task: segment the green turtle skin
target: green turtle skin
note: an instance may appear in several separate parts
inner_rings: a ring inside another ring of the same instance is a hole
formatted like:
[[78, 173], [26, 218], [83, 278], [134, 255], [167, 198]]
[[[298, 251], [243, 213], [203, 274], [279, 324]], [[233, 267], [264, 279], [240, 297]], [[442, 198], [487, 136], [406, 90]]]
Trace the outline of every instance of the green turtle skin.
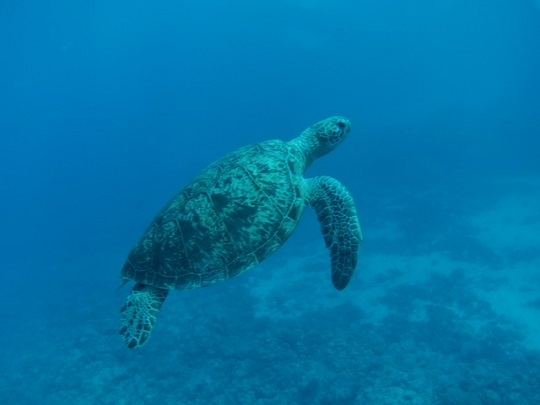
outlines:
[[337, 289], [343, 289], [349, 282], [355, 269], [362, 236], [353, 201], [348, 191], [336, 180], [329, 177], [304, 178], [304, 172], [315, 159], [331, 151], [344, 140], [350, 131], [350, 122], [344, 117], [331, 117], [308, 128], [298, 137], [288, 142], [273, 140], [242, 148], [220, 159], [205, 169], [171, 200], [152, 222], [131, 252], [122, 270], [122, 279], [135, 281], [136, 285], [122, 309], [122, 325], [120, 331], [128, 348], [141, 347], [147, 341], [156, 322], [157, 315], [170, 290], [183, 290], [209, 286], [239, 275], [259, 264], [283, 245], [295, 229], [306, 207], [310, 206], [315, 209], [332, 262], [332, 281]]

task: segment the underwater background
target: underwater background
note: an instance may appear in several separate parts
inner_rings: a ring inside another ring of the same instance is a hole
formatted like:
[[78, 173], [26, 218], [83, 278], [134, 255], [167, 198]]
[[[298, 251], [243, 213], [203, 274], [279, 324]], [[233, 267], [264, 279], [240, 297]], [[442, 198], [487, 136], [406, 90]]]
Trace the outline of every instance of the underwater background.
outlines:
[[[0, 404], [540, 404], [540, 0], [395, 0], [31, 1], [5, 0], [0, 5], [0, 186], [1, 194], [0, 275]], [[173, 195], [213, 160], [244, 145], [275, 138], [289, 140], [314, 123], [334, 114], [350, 118], [354, 130], [342, 146], [313, 165], [306, 176], [331, 175], [345, 184], [355, 199], [364, 235], [360, 263], [348, 289], [339, 292], [331, 285], [329, 258], [314, 214], [308, 211], [293, 237], [275, 255], [245, 275], [210, 288], [170, 294], [148, 344], [140, 350], [127, 350], [119, 333], [120, 309], [133, 283], [118, 289], [123, 261], [153, 217]]]

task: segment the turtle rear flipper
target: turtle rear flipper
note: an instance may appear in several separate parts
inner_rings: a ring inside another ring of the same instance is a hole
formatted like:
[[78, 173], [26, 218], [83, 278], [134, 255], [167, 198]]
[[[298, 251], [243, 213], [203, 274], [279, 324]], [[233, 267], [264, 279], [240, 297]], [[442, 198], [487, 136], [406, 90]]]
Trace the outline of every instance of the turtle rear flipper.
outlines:
[[125, 304], [121, 309], [122, 315], [122, 320], [120, 332], [128, 348], [135, 348], [142, 347], [147, 341], [156, 322], [157, 315], [162, 305], [168, 294], [169, 290], [159, 288], [139, 283], [134, 286], [132, 293], [128, 297]]
[[325, 176], [306, 180], [308, 195], [308, 202], [315, 210], [320, 223], [326, 246], [330, 250], [332, 270], [332, 282], [338, 290], [344, 289], [349, 282], [355, 270], [358, 258], [359, 249], [362, 238], [361, 230], [352, 197], [346, 188], [338, 180]]

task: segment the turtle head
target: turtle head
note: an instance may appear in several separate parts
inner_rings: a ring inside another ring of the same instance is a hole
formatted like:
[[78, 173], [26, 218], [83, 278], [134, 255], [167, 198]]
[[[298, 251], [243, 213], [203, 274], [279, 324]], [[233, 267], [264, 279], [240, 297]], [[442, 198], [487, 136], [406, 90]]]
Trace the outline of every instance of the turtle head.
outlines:
[[325, 155], [335, 149], [347, 136], [351, 129], [351, 123], [347, 118], [336, 116], [321, 121], [309, 127], [297, 138], [290, 142], [299, 147], [306, 157], [308, 164], [315, 159]]

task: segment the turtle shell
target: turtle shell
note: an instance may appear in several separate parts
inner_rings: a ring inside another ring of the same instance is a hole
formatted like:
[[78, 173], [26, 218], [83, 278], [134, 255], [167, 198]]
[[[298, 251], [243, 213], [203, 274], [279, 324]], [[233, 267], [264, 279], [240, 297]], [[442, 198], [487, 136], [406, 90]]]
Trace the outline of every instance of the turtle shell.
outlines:
[[277, 250], [288, 238], [296, 227], [306, 205], [302, 171], [305, 165], [304, 158], [283, 141], [268, 141], [260, 144], [245, 147], [222, 158], [208, 167], [171, 200], [151, 224], [131, 252], [121, 274], [124, 278], [161, 288], [176, 289], [188, 289], [208, 286], [236, 276], [255, 266]]

